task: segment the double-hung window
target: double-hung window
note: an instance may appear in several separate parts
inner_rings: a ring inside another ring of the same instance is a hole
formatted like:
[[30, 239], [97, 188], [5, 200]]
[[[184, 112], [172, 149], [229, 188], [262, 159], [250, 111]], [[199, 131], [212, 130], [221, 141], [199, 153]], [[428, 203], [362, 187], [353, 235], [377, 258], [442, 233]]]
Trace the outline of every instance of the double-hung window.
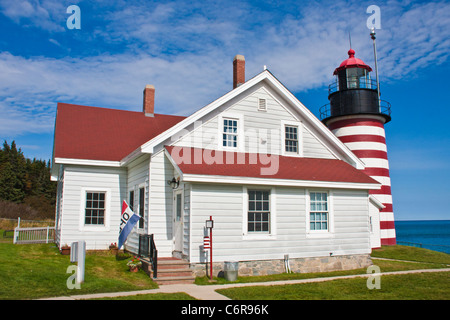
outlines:
[[105, 198], [106, 192], [94, 192], [86, 191], [85, 217], [84, 224], [87, 225], [105, 225]]
[[237, 148], [238, 144], [238, 119], [223, 118], [223, 126], [222, 145], [223, 147], [236, 148]]
[[248, 216], [247, 223], [248, 233], [270, 233], [270, 191], [254, 190], [248, 190]]
[[298, 128], [297, 126], [285, 125], [285, 152], [290, 153], [298, 153]]
[[309, 217], [310, 231], [314, 231], [318, 230], [327, 231], [329, 230], [329, 214], [328, 193], [326, 192], [310, 192], [310, 208]]

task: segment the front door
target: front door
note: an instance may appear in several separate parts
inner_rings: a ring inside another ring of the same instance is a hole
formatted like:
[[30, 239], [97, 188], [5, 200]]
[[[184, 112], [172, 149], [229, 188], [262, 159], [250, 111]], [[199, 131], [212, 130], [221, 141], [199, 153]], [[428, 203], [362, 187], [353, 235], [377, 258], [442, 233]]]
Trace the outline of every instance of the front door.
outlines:
[[175, 191], [174, 194], [174, 212], [173, 217], [174, 251], [179, 254], [182, 252], [183, 238], [183, 206], [182, 191]]

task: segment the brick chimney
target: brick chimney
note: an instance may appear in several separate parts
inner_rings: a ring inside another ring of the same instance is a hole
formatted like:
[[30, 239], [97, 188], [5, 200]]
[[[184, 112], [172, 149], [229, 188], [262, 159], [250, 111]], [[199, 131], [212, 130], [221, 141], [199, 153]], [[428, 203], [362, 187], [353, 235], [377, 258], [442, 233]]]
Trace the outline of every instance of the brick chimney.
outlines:
[[243, 55], [237, 55], [234, 57], [233, 64], [233, 89], [237, 87], [245, 82], [245, 59]]
[[146, 85], [146, 86], [143, 92], [143, 111], [145, 115], [146, 116], [153, 117], [154, 115], [154, 107], [155, 93], [155, 89], [153, 85]]

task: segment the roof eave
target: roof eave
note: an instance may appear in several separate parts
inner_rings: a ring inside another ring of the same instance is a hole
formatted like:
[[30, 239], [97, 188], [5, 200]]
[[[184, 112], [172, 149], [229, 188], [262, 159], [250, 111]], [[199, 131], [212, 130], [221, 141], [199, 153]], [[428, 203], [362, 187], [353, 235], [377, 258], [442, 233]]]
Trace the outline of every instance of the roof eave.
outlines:
[[182, 179], [185, 182], [216, 183], [255, 185], [278, 186], [304, 187], [317, 188], [347, 189], [372, 190], [380, 189], [382, 184], [374, 183], [346, 182], [326, 181], [299, 180], [287, 179], [262, 178], [248, 177], [225, 176], [215, 175], [189, 174], [183, 172]]

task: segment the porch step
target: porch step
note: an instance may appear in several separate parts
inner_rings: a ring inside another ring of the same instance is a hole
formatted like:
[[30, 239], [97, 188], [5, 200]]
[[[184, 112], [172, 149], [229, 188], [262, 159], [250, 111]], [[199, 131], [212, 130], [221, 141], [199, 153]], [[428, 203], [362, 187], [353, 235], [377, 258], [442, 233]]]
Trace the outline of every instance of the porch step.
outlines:
[[[167, 284], [190, 283], [194, 282], [195, 278], [188, 262], [181, 259], [175, 258], [158, 258], [158, 263], [157, 278], [153, 280], [157, 283], [162, 285]], [[153, 271], [149, 263], [148, 268], [145, 268], [150, 277], [153, 277]]]

